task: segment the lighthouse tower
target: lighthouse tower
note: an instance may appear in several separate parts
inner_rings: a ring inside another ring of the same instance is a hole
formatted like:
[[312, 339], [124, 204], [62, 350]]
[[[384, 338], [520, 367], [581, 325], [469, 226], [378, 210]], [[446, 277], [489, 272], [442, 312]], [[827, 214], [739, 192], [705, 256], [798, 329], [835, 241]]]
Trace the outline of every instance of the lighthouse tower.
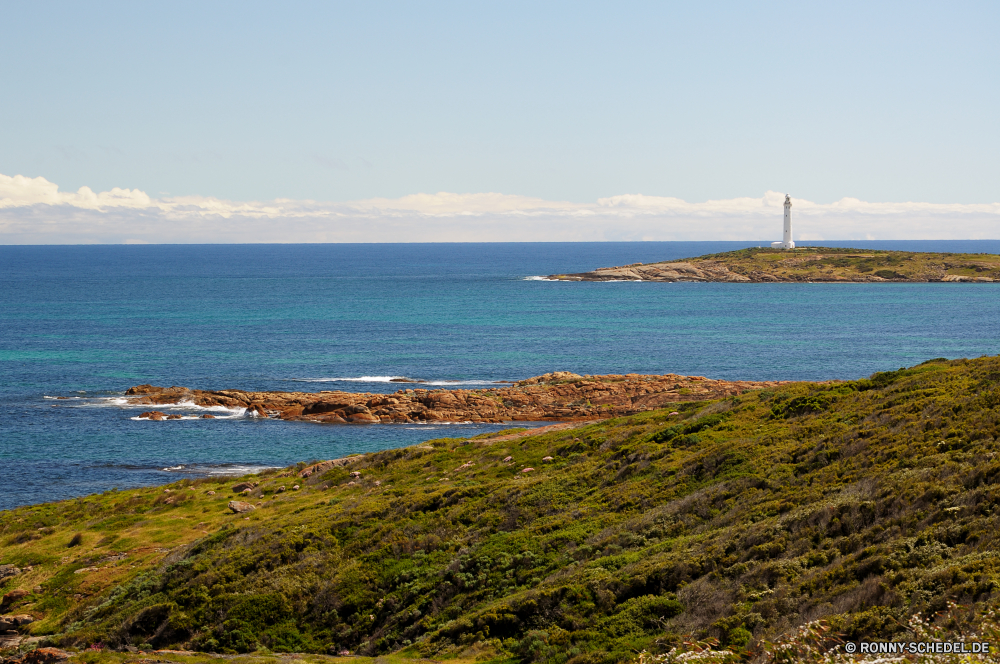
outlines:
[[789, 194], [786, 194], [784, 205], [784, 218], [783, 241], [771, 243], [772, 248], [794, 249], [795, 244], [792, 238], [792, 233], [791, 210], [792, 205]]

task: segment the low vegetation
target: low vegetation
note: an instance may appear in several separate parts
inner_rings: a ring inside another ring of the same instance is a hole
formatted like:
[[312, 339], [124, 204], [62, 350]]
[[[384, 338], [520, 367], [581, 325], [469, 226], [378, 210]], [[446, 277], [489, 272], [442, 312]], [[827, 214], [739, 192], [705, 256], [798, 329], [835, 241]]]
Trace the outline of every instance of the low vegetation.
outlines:
[[[970, 360], [937, 360], [851, 382], [797, 383], [717, 401], [677, 404], [668, 409], [518, 439], [447, 439], [358, 457], [349, 463], [300, 478], [300, 467], [238, 480], [205, 479], [0, 512], [0, 562], [23, 570], [0, 587], [30, 591], [6, 610], [35, 615], [29, 631], [63, 647], [180, 648], [219, 653], [299, 652], [527, 662], [607, 662], [628, 660], [667, 661], [674, 647], [711, 640], [734, 659], [751, 659], [804, 625], [822, 625], [822, 642], [902, 638], [912, 632], [911, 616], [922, 613], [943, 633], [973, 632], [996, 602], [999, 577], [997, 504], [1000, 489], [1000, 357]], [[259, 506], [247, 514], [232, 514], [226, 506], [234, 498]], [[231, 490], [238, 481], [256, 482], [247, 495]]]
[[947, 276], [971, 280], [981, 278], [1000, 280], [1000, 255], [927, 252], [914, 252], [818, 247], [800, 247], [793, 251], [768, 248], [754, 248], [703, 256], [699, 259], [709, 261], [724, 261], [732, 271], [742, 274], [766, 273], [788, 279], [816, 281], [841, 280], [862, 280], [868, 276], [889, 281], [937, 281]]

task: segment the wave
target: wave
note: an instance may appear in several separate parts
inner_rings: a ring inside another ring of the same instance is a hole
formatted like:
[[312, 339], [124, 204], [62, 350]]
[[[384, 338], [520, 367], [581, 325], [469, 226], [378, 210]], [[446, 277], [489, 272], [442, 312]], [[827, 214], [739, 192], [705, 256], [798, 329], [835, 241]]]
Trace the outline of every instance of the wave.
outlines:
[[[591, 283], [640, 283], [645, 281], [641, 279], [604, 279], [596, 281], [590, 282]], [[553, 279], [542, 276], [529, 276], [524, 278], [521, 280], [530, 281], [544, 281], [549, 282], [564, 281], [560, 279]], [[672, 283], [670, 282], [660, 282], [663, 283]]]
[[[198, 415], [183, 415], [173, 418], [168, 421], [190, 421], [194, 420], [201, 421], [205, 421], [209, 419], [220, 420], [238, 419], [243, 417], [245, 413], [245, 410], [241, 410], [241, 412], [227, 416], [217, 416], [213, 418], [204, 418]], [[134, 416], [128, 419], [135, 421], [151, 421], [149, 417]], [[248, 417], [259, 417], [255, 412]]]
[[479, 379], [465, 380], [432, 380], [414, 379], [403, 376], [361, 376], [357, 377], [332, 377], [310, 378], [296, 378], [284, 379], [293, 382], [324, 383], [353, 382], [364, 383], [390, 383], [402, 385], [458, 386], [463, 385], [480, 385], [509, 384], [515, 381], [496, 381]]
[[195, 464], [178, 465], [161, 468], [163, 472], [183, 472], [187, 474], [193, 474], [213, 476], [237, 476], [249, 474], [257, 474], [266, 471], [280, 468], [280, 466], [252, 464], [229, 463], [213, 464]]
[[[74, 408], [109, 408], [169, 411], [173, 410], [192, 411], [203, 413], [221, 413], [216, 419], [231, 419], [241, 417], [246, 413], [246, 409], [242, 407], [210, 406], [202, 406], [190, 401], [160, 404], [136, 403], [137, 397], [120, 396], [102, 397], [59, 397], [44, 395], [42, 399], [69, 402], [65, 405]], [[199, 419], [198, 416], [182, 416], [182, 419]], [[132, 417], [133, 420], [144, 419], [148, 418]]]
[[361, 376], [357, 377], [340, 377], [318, 378], [296, 378], [286, 379], [292, 382], [318, 382], [322, 383], [331, 382], [353, 382], [376, 383], [390, 383], [394, 382], [403, 383], [422, 383], [426, 381], [411, 379], [404, 376]]

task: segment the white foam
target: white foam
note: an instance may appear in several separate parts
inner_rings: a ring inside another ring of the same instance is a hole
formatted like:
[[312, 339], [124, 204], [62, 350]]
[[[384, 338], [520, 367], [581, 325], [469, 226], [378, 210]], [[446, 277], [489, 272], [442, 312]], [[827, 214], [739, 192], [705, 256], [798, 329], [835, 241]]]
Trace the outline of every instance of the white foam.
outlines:
[[[374, 383], [405, 382], [412, 380], [404, 376], [360, 376], [358, 377], [340, 377], [318, 378], [293, 378], [288, 380], [296, 382], [359, 382]], [[423, 381], [413, 381], [417, 383]]]
[[242, 407], [228, 407], [219, 405], [215, 406], [202, 406], [190, 401], [181, 401], [181, 402], [162, 404], [133, 404], [133, 407], [137, 407], [159, 409], [180, 409], [210, 412], [218, 412], [231, 413], [237, 415], [242, 415], [246, 409]]
[[249, 474], [258, 474], [265, 471], [281, 468], [280, 466], [260, 466], [238, 465], [233, 465], [229, 466], [221, 467], [207, 469], [205, 472], [209, 475], [230, 475], [237, 476]]
[[[246, 413], [246, 409], [240, 408], [238, 409], [228, 409], [229, 415], [216, 416], [208, 419], [225, 420], [242, 418]], [[173, 418], [169, 421], [189, 421], [194, 420], [203, 421], [206, 419], [198, 415], [182, 415], [178, 418]], [[136, 416], [129, 418], [134, 421], [150, 421], [149, 417]], [[250, 417], [258, 417], [255, 411]], [[163, 418], [164, 422], [168, 418]], [[159, 408], [159, 405], [153, 409]]]
[[168, 471], [166, 472], [172, 471], [181, 470], [185, 468], [185, 466], [181, 465], [177, 465], [179, 466], [175, 466], [162, 468], [163, 471]]
[[558, 279], [554, 279], [542, 276], [528, 276], [521, 279], [527, 281], [545, 281], [549, 282], [556, 281], [561, 281]]
[[[446, 386], [469, 385], [489, 385], [497, 383], [497, 381], [483, 380], [421, 380], [400, 376], [362, 376], [358, 377], [301, 378], [292, 378], [287, 380], [295, 382], [308, 382], [325, 383], [348, 382], [371, 383], [391, 383], [403, 386], [416, 385]], [[500, 381], [505, 383], [508, 381]]]

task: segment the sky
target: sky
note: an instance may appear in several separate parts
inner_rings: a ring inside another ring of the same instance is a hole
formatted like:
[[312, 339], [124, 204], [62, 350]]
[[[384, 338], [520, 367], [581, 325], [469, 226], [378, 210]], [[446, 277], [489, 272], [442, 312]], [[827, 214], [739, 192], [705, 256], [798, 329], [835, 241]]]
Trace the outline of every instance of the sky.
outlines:
[[0, 40], [0, 243], [304, 241], [779, 239], [782, 194], [791, 193], [801, 239], [1000, 239], [1000, 4], [993, 2], [736, 3], [716, 2], [326, 2], [4, 3]]

